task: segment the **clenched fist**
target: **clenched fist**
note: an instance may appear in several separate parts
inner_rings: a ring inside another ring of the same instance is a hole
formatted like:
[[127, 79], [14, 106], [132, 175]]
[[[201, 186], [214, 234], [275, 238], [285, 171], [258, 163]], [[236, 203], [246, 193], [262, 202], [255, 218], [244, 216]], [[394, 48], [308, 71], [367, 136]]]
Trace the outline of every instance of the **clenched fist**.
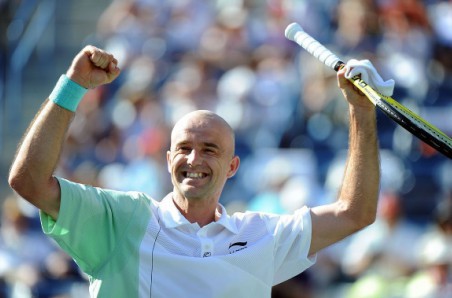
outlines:
[[108, 84], [117, 78], [120, 74], [120, 70], [117, 66], [118, 62], [113, 55], [103, 50], [93, 46], [89, 45], [77, 54], [66, 74], [69, 78], [83, 87], [92, 89], [104, 84]]

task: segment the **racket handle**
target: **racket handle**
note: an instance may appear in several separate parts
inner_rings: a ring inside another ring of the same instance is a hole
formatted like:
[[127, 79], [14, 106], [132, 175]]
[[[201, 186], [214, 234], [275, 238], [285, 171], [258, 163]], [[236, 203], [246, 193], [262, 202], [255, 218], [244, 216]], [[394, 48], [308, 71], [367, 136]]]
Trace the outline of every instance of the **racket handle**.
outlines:
[[316, 40], [303, 30], [301, 26], [297, 23], [293, 23], [288, 25], [285, 31], [285, 36], [290, 40], [294, 41], [319, 60], [329, 67], [336, 71], [338, 71], [345, 64], [339, 58]]

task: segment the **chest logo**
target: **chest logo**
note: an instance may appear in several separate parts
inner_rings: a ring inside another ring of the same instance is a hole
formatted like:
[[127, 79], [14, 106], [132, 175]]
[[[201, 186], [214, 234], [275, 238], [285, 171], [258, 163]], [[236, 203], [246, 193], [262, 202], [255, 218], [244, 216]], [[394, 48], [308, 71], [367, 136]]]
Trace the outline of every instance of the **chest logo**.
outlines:
[[231, 254], [246, 248], [247, 242], [247, 241], [243, 242], [235, 242], [230, 244], [229, 247], [229, 253]]

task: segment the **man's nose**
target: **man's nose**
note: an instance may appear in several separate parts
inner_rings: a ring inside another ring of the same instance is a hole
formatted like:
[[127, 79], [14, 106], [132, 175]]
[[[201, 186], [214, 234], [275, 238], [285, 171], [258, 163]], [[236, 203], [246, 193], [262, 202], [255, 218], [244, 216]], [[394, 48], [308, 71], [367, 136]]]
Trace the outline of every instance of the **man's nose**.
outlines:
[[201, 164], [202, 161], [200, 155], [197, 150], [193, 149], [187, 157], [187, 163], [192, 166], [195, 166]]

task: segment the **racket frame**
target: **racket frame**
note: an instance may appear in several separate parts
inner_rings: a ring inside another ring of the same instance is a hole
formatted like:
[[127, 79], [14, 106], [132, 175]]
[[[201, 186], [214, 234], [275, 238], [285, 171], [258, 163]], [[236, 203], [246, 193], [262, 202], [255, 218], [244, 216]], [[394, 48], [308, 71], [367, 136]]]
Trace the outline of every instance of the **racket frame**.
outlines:
[[[434, 148], [441, 153], [452, 160], [452, 139], [436, 127], [391, 97], [382, 95], [374, 89], [358, 76], [348, 78], [373, 104], [387, 116], [401, 126], [418, 138]], [[285, 37], [295, 42], [323, 63], [337, 72], [346, 65], [337, 56], [302, 29], [300, 25], [296, 23], [289, 24], [285, 31]]]

